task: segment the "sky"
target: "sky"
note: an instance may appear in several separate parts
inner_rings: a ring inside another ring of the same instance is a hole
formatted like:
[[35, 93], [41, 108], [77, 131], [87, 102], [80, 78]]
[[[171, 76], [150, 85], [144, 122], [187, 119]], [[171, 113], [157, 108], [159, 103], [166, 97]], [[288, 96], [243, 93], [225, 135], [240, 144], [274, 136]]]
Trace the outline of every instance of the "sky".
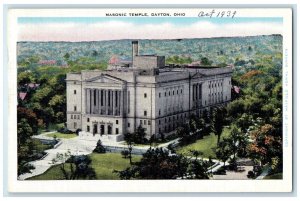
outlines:
[[243, 36], [265, 35], [276, 34], [282, 34], [283, 23], [281, 18], [217, 18], [161, 17], [87, 17], [38, 17], [23, 17], [18, 19], [18, 41], [72, 41], [70, 42], [87, 41], [116, 40], [123, 39], [167, 39], [190, 38], [203, 38], [220, 37]]

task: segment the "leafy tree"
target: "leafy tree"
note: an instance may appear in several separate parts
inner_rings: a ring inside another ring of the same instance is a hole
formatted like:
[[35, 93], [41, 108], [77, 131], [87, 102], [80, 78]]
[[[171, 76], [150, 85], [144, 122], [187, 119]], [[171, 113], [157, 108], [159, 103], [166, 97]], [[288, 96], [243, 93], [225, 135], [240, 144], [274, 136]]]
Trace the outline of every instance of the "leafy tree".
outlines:
[[18, 73], [17, 80], [19, 86], [22, 86], [29, 83], [34, 82], [34, 78], [32, 73], [27, 71], [23, 72]]
[[220, 108], [218, 107], [213, 109], [212, 118], [212, 130], [218, 137], [217, 142], [219, 145], [221, 135], [222, 133], [224, 124], [226, 123], [225, 119], [226, 111], [224, 107]]
[[127, 145], [129, 154], [128, 159], [129, 157], [130, 164], [132, 164], [132, 151], [134, 143], [134, 136], [132, 134], [128, 133], [124, 135], [124, 139]]
[[205, 66], [210, 66], [212, 64], [212, 60], [211, 62], [207, 57], [202, 57], [201, 60], [201, 64]]
[[216, 150], [216, 157], [224, 163], [224, 167], [226, 162], [230, 157], [232, 152], [229, 142], [227, 140], [223, 139], [221, 142], [220, 141]]
[[[65, 179], [69, 180], [80, 179], [90, 179], [88, 180], [96, 179], [96, 173], [95, 171], [90, 165], [92, 161], [89, 156], [85, 155], [81, 155], [79, 156], [71, 156], [67, 161], [70, 165], [70, 171], [69, 173], [66, 169], [66, 167], [64, 164], [60, 166], [61, 170], [63, 173], [65, 177]], [[74, 168], [75, 165], [75, 170]]]
[[101, 140], [99, 139], [97, 142], [96, 148], [93, 150], [93, 152], [98, 153], [106, 153], [106, 149], [105, 148], [102, 144]]
[[146, 140], [145, 135], [146, 137], [146, 133], [144, 128], [140, 125], [139, 125], [137, 129], [133, 134], [134, 140], [134, 142], [139, 144], [140, 143], [144, 143]]
[[136, 164], [122, 171], [115, 171], [121, 179], [129, 179], [133, 178], [142, 179], [174, 179], [178, 178], [199, 179], [208, 179], [207, 166], [202, 160], [196, 159], [189, 159], [182, 155], [178, 155], [174, 154], [170, 155], [168, 150], [162, 148], [158, 148], [154, 149], [150, 148], [143, 156], [140, 162], [134, 163]]
[[[248, 149], [250, 157], [254, 160], [259, 161], [262, 165], [267, 164], [274, 165], [274, 169], [276, 169], [280, 171], [282, 168], [282, 141], [281, 136], [279, 136], [273, 126], [269, 124], [265, 124], [250, 132], [250, 135], [253, 141], [249, 144]], [[276, 163], [276, 165], [273, 164]]]
[[34, 134], [32, 129], [27, 120], [27, 119], [22, 118], [18, 124], [17, 123], [18, 128], [17, 133], [18, 143], [18, 147], [22, 146], [22, 145], [26, 144], [26, 141], [30, 139], [30, 137]]

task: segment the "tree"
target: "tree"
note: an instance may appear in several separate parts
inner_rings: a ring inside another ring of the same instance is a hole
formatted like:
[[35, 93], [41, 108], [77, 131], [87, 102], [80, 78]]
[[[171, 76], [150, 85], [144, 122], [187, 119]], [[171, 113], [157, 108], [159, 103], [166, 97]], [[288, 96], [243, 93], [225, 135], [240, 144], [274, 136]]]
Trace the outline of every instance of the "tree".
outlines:
[[122, 171], [113, 171], [118, 174], [121, 179], [129, 179], [133, 178], [142, 179], [175, 179], [179, 178], [198, 179], [208, 179], [207, 166], [202, 160], [196, 159], [189, 159], [182, 155], [170, 154], [168, 150], [162, 148], [158, 148], [154, 149], [150, 148], [143, 156], [140, 162], [134, 163], [136, 164]]
[[135, 132], [134, 131], [133, 137], [134, 137], [133, 139], [135, 143], [141, 144], [145, 142], [146, 140], [145, 138], [146, 134], [145, 130], [140, 124]]
[[262, 164], [260, 165], [269, 164], [275, 166], [277, 166], [273, 168], [278, 170], [276, 171], [280, 171], [282, 168], [282, 141], [281, 136], [280, 136], [276, 133], [276, 129], [271, 125], [269, 124], [265, 124], [250, 132], [250, 136], [252, 140], [248, 147], [249, 156], [254, 160], [258, 161]]
[[224, 138], [221, 142], [220, 141], [216, 150], [216, 157], [224, 163], [224, 167], [226, 162], [230, 157], [232, 152], [232, 151], [230, 147], [229, 142], [225, 139]]
[[134, 143], [134, 136], [132, 134], [128, 133], [124, 135], [124, 139], [126, 142], [128, 149], [129, 154], [128, 154], [129, 156], [128, 157], [131, 165], [132, 163], [132, 151]]
[[[95, 171], [90, 165], [92, 161], [89, 156], [85, 155], [82, 155], [78, 156], [72, 156], [67, 160], [67, 164], [69, 164], [70, 170], [71, 171], [67, 171], [64, 162], [60, 167], [60, 168], [64, 175], [65, 179], [69, 180], [80, 179], [90, 179], [88, 180], [96, 179], [96, 173]], [[74, 168], [75, 165], [75, 170]]]
[[102, 144], [101, 140], [99, 139], [97, 142], [96, 148], [92, 151], [95, 153], [106, 153], [106, 149], [105, 148]]
[[218, 139], [217, 140], [217, 144], [219, 144], [221, 135], [223, 130], [223, 127], [225, 123], [225, 118], [226, 112], [225, 108], [221, 107], [223, 108], [216, 107], [218, 108], [214, 108], [212, 114], [212, 131], [213, 131], [216, 136], [217, 134]]
[[207, 66], [209, 66], [213, 63], [206, 57], [202, 57], [201, 60], [201, 64]]

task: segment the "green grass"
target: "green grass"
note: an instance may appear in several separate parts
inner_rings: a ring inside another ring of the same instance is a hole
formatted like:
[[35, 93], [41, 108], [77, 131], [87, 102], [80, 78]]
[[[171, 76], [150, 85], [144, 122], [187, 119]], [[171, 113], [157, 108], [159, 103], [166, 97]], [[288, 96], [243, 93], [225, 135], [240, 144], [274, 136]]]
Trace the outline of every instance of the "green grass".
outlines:
[[[191, 155], [190, 150], [195, 150], [199, 151], [203, 153], [202, 157], [207, 158], [211, 157], [216, 159], [215, 150], [217, 146], [217, 136], [212, 133], [211, 134], [203, 137], [203, 139], [200, 139], [196, 141], [196, 142], [186, 146], [180, 147], [176, 150], [176, 152], [184, 155]], [[221, 138], [229, 136], [230, 132], [231, 131], [227, 128], [225, 128], [222, 133]]]
[[50, 145], [40, 143], [42, 142], [38, 139], [36, 139], [32, 138], [33, 148], [35, 150], [38, 152], [42, 152], [48, 149], [50, 149], [53, 147]]
[[281, 173], [277, 173], [275, 174], [266, 176], [262, 179], [266, 180], [265, 179], [267, 180], [268, 179], [283, 179], [283, 174]]
[[[91, 165], [94, 169], [96, 173], [97, 179], [102, 180], [112, 180], [119, 179], [118, 175], [114, 173], [113, 174], [113, 170], [123, 170], [128, 167], [130, 166], [129, 161], [129, 159], [126, 159], [122, 158], [121, 154], [117, 153], [111, 153], [99, 154], [93, 153], [89, 155], [92, 161]], [[63, 175], [60, 169], [60, 165], [56, 165], [47, 170], [44, 174], [29, 178], [29, 180], [60, 180], [64, 179]], [[133, 159], [133, 162], [138, 162], [141, 158], [141, 156], [138, 156], [134, 155], [132, 159]], [[66, 164], [67, 169], [68, 171], [69, 165], [70, 164]]]
[[65, 134], [57, 132], [56, 133], [52, 133], [45, 135], [48, 137], [52, 137], [56, 136], [58, 138], [63, 138], [68, 139], [73, 138], [78, 136], [75, 134]]

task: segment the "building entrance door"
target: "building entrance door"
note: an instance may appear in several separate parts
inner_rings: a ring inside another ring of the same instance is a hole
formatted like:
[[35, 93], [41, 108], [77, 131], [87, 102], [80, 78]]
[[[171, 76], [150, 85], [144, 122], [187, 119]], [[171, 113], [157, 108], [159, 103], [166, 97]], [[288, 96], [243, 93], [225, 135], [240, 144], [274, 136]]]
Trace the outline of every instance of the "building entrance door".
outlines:
[[97, 124], [94, 124], [93, 127], [93, 134], [94, 136], [97, 132]]
[[104, 135], [105, 131], [105, 127], [106, 126], [102, 125], [100, 127], [100, 134], [101, 136]]

